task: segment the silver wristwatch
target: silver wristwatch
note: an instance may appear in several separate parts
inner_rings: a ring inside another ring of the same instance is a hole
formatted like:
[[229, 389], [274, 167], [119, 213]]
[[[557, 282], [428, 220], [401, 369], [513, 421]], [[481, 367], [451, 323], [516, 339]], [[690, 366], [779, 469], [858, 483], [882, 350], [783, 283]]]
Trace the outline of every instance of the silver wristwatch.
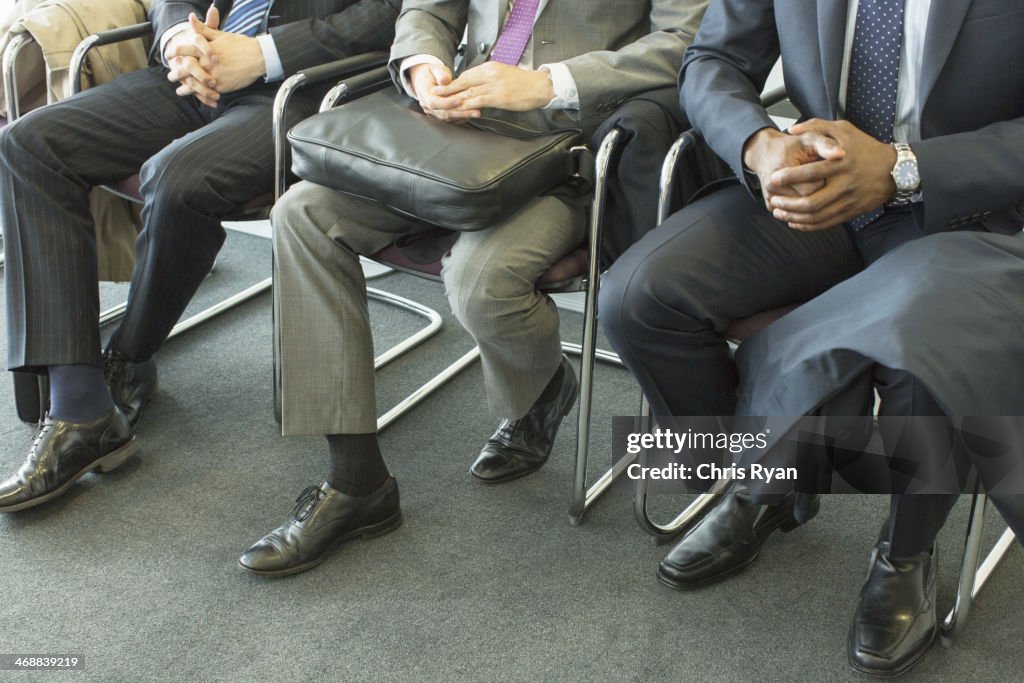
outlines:
[[890, 201], [888, 205], [905, 205], [911, 202], [914, 195], [920, 190], [921, 180], [916, 156], [910, 146], [905, 143], [892, 143], [897, 152], [897, 158], [891, 173], [897, 189], [895, 197]]

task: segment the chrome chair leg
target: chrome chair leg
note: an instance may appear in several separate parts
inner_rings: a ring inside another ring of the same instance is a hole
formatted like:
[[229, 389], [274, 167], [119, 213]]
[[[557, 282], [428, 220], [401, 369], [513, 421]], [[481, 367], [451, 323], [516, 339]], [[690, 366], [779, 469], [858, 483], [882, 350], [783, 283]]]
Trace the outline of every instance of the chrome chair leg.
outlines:
[[969, 515], [963, 558], [958, 583], [958, 589], [954, 605], [943, 621], [940, 627], [940, 641], [943, 647], [949, 648], [962, 632], [974, 600], [1001, 561], [1015, 543], [1016, 538], [1012, 530], [1007, 528], [979, 568], [987, 500], [988, 495], [981, 493], [976, 484]]
[[420, 387], [379, 418], [377, 424], [377, 432], [381, 432], [428, 397], [471, 365], [480, 357], [480, 349], [476, 346], [429, 381]]
[[439, 332], [443, 323], [441, 315], [435, 310], [409, 299], [385, 291], [367, 287], [367, 294], [369, 298], [384, 303], [389, 304], [423, 317], [428, 320], [428, 325], [397, 344], [387, 351], [375, 358], [375, 370], [379, 370], [388, 364], [424, 342], [431, 337]]
[[[591, 413], [588, 405], [587, 413], [583, 413], [582, 395], [592, 395], [593, 373], [588, 374], [581, 372], [580, 389], [581, 399], [579, 420], [580, 426], [577, 433], [577, 475], [583, 469], [583, 481], [582, 488], [574, 487], [570, 515], [570, 523], [576, 527], [582, 522], [582, 518], [586, 511], [627, 469], [630, 464], [635, 460], [635, 456], [627, 456], [618, 460], [588, 487], [586, 483], [586, 468], [589, 457], [589, 433], [591, 422]], [[616, 353], [601, 349], [593, 349], [594, 359], [620, 367], [625, 367]], [[583, 357], [585, 348], [581, 345], [562, 341], [562, 349], [565, 354]], [[574, 484], [578, 484], [578, 480], [574, 480]]]
[[[656, 522], [652, 517], [648, 508], [649, 496], [647, 478], [641, 477], [636, 480], [633, 500], [634, 514], [641, 529], [650, 535], [658, 545], [666, 544], [686, 531], [697, 521], [703, 518], [704, 514], [716, 503], [727, 488], [729, 482], [725, 481], [716, 482], [709, 492], [698, 495], [684, 510], [667, 523]], [[652, 416], [650, 406], [645, 397], [641, 399], [641, 431], [649, 431], [652, 423]], [[638, 456], [638, 461], [641, 467], [647, 467], [649, 462], [649, 451], [643, 449]]]
[[592, 487], [587, 487], [587, 470], [592, 409], [593, 377], [596, 356], [597, 311], [600, 277], [600, 263], [607, 178], [612, 159], [625, 134], [619, 128], [613, 128], [602, 140], [595, 157], [595, 171], [594, 194], [590, 214], [590, 224], [587, 244], [590, 248], [584, 310], [584, 326], [581, 350], [580, 390], [578, 411], [576, 456], [572, 495], [569, 510], [570, 523], [575, 526], [580, 524], [586, 511], [625, 469], [624, 465], [616, 471], [616, 466], [604, 473]]

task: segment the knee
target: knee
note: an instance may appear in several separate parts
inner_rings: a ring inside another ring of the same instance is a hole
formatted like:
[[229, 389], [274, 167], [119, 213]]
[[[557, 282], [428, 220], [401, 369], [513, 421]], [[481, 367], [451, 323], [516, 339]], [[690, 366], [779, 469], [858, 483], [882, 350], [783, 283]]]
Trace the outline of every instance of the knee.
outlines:
[[661, 330], [671, 329], [683, 332], [705, 330], [709, 324], [700, 322], [705, 318], [700, 313], [701, 305], [683, 264], [669, 273], [661, 269], [656, 259], [632, 259], [622, 258], [602, 277], [598, 303], [599, 321], [603, 330], [613, 345], [620, 348], [637, 340], [647, 338]]
[[489, 258], [472, 250], [460, 250], [458, 244], [445, 259], [442, 271], [442, 277], [451, 308], [455, 316], [468, 331], [475, 335], [487, 334], [489, 330], [495, 330], [514, 308], [518, 307], [517, 301], [522, 295], [531, 295], [536, 286], [518, 275], [510, 264], [504, 262], [499, 258]]
[[161, 152], [145, 162], [139, 171], [140, 183], [140, 192], [147, 207], [158, 212], [179, 210], [183, 206], [198, 212], [212, 214], [217, 204], [213, 196], [215, 192], [207, 175], [197, 170], [201, 165], [192, 162], [184, 155], [173, 155]]
[[318, 196], [324, 189], [310, 182], [299, 182], [287, 190], [275, 203], [271, 210], [270, 217], [274, 241], [293, 240], [305, 229], [312, 227], [317, 233], [324, 234], [332, 227], [313, 219], [311, 210], [323, 198]]
[[41, 111], [30, 119], [17, 124], [10, 124], [0, 129], [0, 164], [9, 169], [17, 168], [18, 162], [44, 158], [44, 152], [46, 145], [46, 141], [42, 126], [34, 125], [43, 115]]

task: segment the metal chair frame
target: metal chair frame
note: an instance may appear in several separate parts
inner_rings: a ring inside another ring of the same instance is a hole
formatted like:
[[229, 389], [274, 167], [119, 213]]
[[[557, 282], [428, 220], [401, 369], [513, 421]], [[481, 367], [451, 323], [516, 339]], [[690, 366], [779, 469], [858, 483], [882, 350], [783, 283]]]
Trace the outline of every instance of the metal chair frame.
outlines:
[[[989, 554], [981, 562], [987, 495], [981, 492], [980, 484], [976, 484], [972, 497], [958, 582], [958, 588], [954, 604], [940, 626], [940, 642], [948, 648], [962, 631], [974, 600], [1014, 544], [1015, 536], [1010, 528], [1005, 529]], [[648, 509], [648, 486], [645, 479], [639, 478], [636, 482], [634, 496], [634, 511], [638, 524], [658, 545], [670, 542], [687, 530], [715, 504], [728, 487], [729, 481], [718, 481], [709, 492], [699, 495], [681, 512], [667, 523], [659, 523], [652, 519]], [[680, 136], [669, 150], [663, 163], [659, 186], [658, 225], [667, 219], [671, 210], [670, 201], [679, 164], [685, 152], [698, 143], [698, 136], [692, 131], [687, 131]], [[764, 95], [761, 102], [766, 108], [779, 103], [786, 98], [784, 90], [778, 89]], [[651, 409], [644, 398], [641, 403], [642, 429], [649, 429], [651, 422]], [[649, 453], [643, 450], [638, 457], [642, 467], [647, 465]]]
[[[287, 182], [287, 161], [286, 116], [290, 100], [296, 92], [307, 86], [365, 71], [386, 62], [387, 53], [383, 51], [356, 56], [304, 70], [285, 80], [275, 96], [272, 127], [275, 144], [275, 176], [279, 179], [274, 188], [274, 202], [285, 192]], [[440, 331], [444, 319], [438, 312], [409, 299], [379, 289], [368, 289], [370, 298], [399, 308], [424, 319], [427, 323], [409, 336], [375, 358], [375, 368], [379, 369], [422, 343]], [[69, 64], [73, 96], [81, 91], [84, 72], [90, 51], [97, 47], [148, 36], [152, 33], [152, 23], [145, 22], [87, 36], [75, 49]], [[269, 277], [177, 323], [169, 334], [169, 340], [205, 322], [270, 290], [274, 279]], [[20, 112], [17, 107], [16, 59], [22, 49], [34, 41], [28, 34], [22, 34], [13, 39], [3, 54], [3, 82], [13, 121]], [[121, 304], [101, 313], [99, 320], [101, 327], [122, 319], [127, 304]], [[239, 220], [253, 220], [267, 218], [268, 208], [230, 217]], [[105, 186], [105, 190], [134, 203], [139, 203], [139, 199]]]
[[[588, 509], [626, 469], [614, 465], [588, 486], [587, 478], [592, 407], [594, 364], [598, 360], [623, 367], [617, 353], [596, 349], [597, 317], [597, 299], [600, 277], [600, 255], [608, 172], [614, 156], [625, 139], [625, 133], [616, 127], [602, 141], [595, 155], [596, 169], [593, 198], [591, 202], [587, 243], [590, 247], [587, 274], [566, 285], [545, 292], [585, 292], [584, 325], [581, 345], [562, 341], [563, 352], [581, 357], [580, 389], [577, 424], [577, 437], [573, 484], [569, 512], [570, 524], [579, 525]], [[480, 357], [479, 347], [474, 347], [377, 419], [378, 432], [382, 431], [470, 366]], [[343, 81], [325, 95], [320, 111], [330, 109], [357, 90], [350, 81]], [[355, 77], [373, 79], [373, 73]], [[420, 277], [427, 277], [422, 273], [411, 272]], [[386, 78], [386, 71], [382, 71], [379, 77]]]
[[[7, 116], [9, 125], [21, 116], [18, 98], [16, 67], [16, 61], [21, 50], [33, 41], [28, 34], [21, 33], [13, 36], [2, 54], [2, 77], [3, 89], [7, 106]], [[0, 267], [5, 264], [5, 255], [2, 249], [2, 236], [0, 236]]]

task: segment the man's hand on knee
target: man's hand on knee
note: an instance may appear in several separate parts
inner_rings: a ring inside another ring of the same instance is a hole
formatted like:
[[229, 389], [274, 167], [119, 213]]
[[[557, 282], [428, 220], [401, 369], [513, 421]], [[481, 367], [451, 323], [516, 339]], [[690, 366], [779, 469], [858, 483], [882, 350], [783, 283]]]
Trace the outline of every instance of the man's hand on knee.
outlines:
[[[217, 83], [210, 71], [214, 63], [199, 49], [198, 42], [206, 40], [198, 35], [190, 24], [189, 28], [172, 37], [165, 46], [164, 57], [169, 67], [168, 80], [179, 83], [176, 93], [181, 96], [193, 95], [205, 105], [215, 108], [221, 95], [216, 89]], [[211, 7], [206, 16], [206, 25], [214, 29], [219, 26], [219, 12], [215, 7]]]

